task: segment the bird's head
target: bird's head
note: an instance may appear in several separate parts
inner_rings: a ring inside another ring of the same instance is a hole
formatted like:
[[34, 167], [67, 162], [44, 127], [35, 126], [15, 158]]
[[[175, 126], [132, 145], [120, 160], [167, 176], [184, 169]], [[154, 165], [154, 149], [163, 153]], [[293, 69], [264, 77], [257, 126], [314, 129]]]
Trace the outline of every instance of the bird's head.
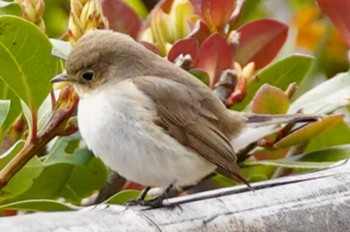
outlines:
[[85, 94], [90, 92], [109, 82], [116, 82], [139, 75], [147, 75], [147, 70], [149, 70], [149, 65], [147, 64], [148, 56], [154, 55], [128, 36], [120, 33], [107, 30], [93, 30], [86, 33], [73, 47], [68, 57], [65, 71], [52, 79], [51, 82], [71, 82], [81, 98]]

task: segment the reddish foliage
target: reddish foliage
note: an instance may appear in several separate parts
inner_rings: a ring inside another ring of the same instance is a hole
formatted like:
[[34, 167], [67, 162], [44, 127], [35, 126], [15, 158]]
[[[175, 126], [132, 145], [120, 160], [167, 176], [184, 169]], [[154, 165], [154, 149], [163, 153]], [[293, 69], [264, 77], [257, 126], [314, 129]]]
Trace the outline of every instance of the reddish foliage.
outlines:
[[162, 9], [163, 12], [168, 13], [169, 13], [172, 6], [174, 2], [174, 0], [160, 0], [157, 4], [153, 9], [159, 8]]
[[4, 210], [2, 211], [5, 217], [6, 216], [13, 216], [17, 215], [18, 211], [16, 210]]
[[201, 13], [202, 17], [208, 24], [211, 28], [215, 28], [219, 30], [221, 32], [229, 20], [232, 14], [235, 7], [235, 0], [201, 0]]
[[128, 189], [141, 190], [144, 188], [143, 186], [134, 182], [128, 182], [124, 187], [124, 189]]
[[220, 77], [222, 71], [232, 68], [233, 60], [231, 47], [223, 36], [217, 33], [215, 33], [208, 37], [203, 43], [198, 53], [197, 63], [196, 61], [195, 67], [200, 68], [204, 70], [209, 74], [210, 78], [210, 87], [213, 88]]
[[103, 10], [105, 16], [108, 20], [110, 29], [128, 34], [134, 38], [136, 38], [142, 26], [142, 22], [139, 16], [126, 4], [120, 0], [102, 0], [101, 2]]
[[193, 6], [194, 8], [194, 12], [198, 15], [200, 14], [201, 10], [201, 4], [202, 0], [189, 0]]
[[349, 12], [350, 6], [350, 1], [345, 0], [317, 0], [317, 2], [323, 12], [331, 19], [334, 24], [339, 30], [343, 36], [346, 42], [348, 47], [350, 47], [350, 16]]
[[144, 41], [139, 41], [139, 43], [140, 43], [149, 50], [156, 54], [160, 55], [160, 53], [158, 49], [154, 44]]
[[172, 47], [168, 54], [168, 60], [174, 62], [175, 59], [181, 54], [187, 54], [191, 55], [192, 60], [196, 60], [199, 48], [199, 44], [197, 40], [194, 38], [186, 38], [188, 39], [183, 39], [176, 42]]
[[288, 26], [280, 22], [270, 19], [263, 19], [251, 22], [244, 25], [237, 30], [238, 36], [238, 45], [233, 41], [234, 60], [238, 62], [241, 66], [245, 66], [247, 64], [251, 62], [255, 62], [255, 66], [256, 70], [260, 69], [265, 66], [272, 61], [279, 51], [284, 43], [287, 37], [288, 30]]
[[289, 106], [289, 99], [285, 92], [284, 92], [280, 89], [274, 86], [268, 84], [264, 84], [256, 93], [253, 100], [252, 107], [252, 111], [253, 113], [264, 114], [286, 114], [288, 110]]
[[208, 26], [204, 21], [200, 20], [195, 24], [195, 27], [189, 36], [192, 37], [196, 38], [199, 42], [201, 44], [203, 43], [205, 39], [211, 35], [211, 34], [210, 30]]
[[226, 99], [225, 105], [230, 106], [232, 106], [242, 101], [245, 97], [247, 93], [247, 88], [246, 83], [242, 83], [244, 84], [239, 85], [231, 95], [228, 99]]

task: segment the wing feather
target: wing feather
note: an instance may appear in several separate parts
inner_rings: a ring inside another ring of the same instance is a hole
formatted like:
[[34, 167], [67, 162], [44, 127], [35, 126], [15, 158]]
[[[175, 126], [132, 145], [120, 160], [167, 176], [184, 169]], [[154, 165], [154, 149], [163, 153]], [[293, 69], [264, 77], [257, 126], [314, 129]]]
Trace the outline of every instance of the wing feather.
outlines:
[[[243, 177], [239, 174], [239, 169], [235, 153], [229, 139], [220, 129], [224, 127], [220, 123], [220, 116], [214, 107], [210, 107], [215, 103], [212, 96], [207, 94], [203, 94], [199, 91], [176, 81], [153, 76], [140, 76], [132, 79], [135, 86], [146, 94], [156, 103], [158, 118], [156, 124], [164, 128], [167, 133], [185, 146], [191, 149], [218, 167], [218, 171], [222, 174], [228, 177], [241, 182], [246, 182]], [[229, 117], [229, 112], [226, 117]]]

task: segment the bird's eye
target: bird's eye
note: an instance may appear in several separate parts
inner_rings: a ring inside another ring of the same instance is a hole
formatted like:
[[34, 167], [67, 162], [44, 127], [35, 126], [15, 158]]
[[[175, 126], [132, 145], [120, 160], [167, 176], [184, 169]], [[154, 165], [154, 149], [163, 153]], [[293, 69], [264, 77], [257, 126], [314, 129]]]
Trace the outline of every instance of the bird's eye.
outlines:
[[86, 71], [81, 74], [81, 78], [85, 80], [85, 81], [89, 81], [93, 80], [95, 75], [93, 71], [92, 70], [88, 70]]

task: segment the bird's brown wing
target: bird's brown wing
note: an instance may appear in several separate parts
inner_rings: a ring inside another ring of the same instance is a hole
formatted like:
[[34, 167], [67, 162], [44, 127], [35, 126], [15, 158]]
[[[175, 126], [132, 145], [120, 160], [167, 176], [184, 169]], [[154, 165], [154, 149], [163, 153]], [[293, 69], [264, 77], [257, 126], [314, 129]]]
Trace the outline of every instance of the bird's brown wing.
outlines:
[[210, 96], [203, 94], [198, 90], [175, 81], [153, 76], [142, 76], [133, 78], [132, 80], [136, 87], [142, 91], [156, 103], [158, 118], [155, 123], [163, 128], [172, 137], [185, 146], [195, 151], [210, 162], [218, 166], [217, 172], [230, 178], [240, 182], [246, 182], [239, 173], [239, 169], [236, 160], [236, 156], [233, 148], [230, 143], [229, 139], [219, 130], [217, 126], [219, 118], [210, 107], [210, 102], [214, 96]]

